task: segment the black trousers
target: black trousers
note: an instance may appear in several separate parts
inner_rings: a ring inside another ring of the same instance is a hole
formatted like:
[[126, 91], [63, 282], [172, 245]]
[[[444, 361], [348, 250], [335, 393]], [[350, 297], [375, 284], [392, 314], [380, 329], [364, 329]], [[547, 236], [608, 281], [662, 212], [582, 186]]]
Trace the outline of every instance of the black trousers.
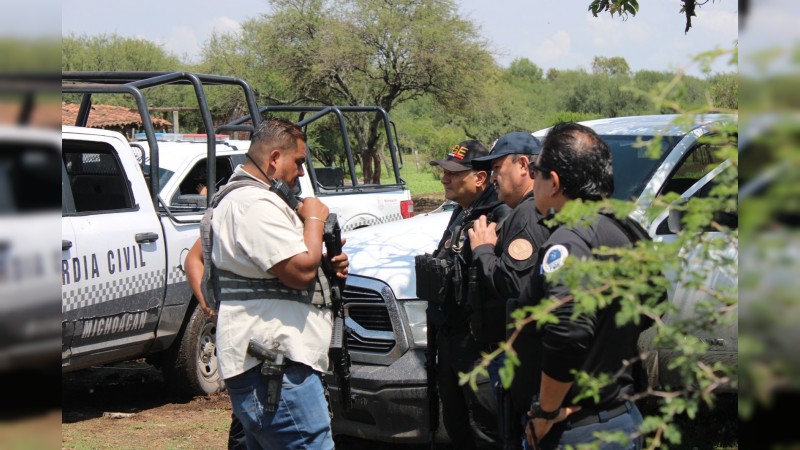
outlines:
[[459, 372], [470, 372], [481, 358], [477, 345], [468, 330], [455, 331], [441, 328], [437, 336], [438, 356], [437, 379], [442, 407], [443, 423], [455, 449], [475, 449], [478, 443], [498, 442], [497, 423], [497, 404], [491, 384], [488, 377], [478, 377], [478, 392], [473, 392], [469, 385], [459, 386]]

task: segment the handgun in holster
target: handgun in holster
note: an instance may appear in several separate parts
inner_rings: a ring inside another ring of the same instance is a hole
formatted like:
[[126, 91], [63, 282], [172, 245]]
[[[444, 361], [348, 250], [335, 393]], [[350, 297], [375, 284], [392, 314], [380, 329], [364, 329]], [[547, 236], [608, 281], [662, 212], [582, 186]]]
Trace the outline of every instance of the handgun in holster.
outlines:
[[247, 353], [256, 358], [262, 361], [260, 372], [265, 379], [267, 386], [267, 394], [264, 407], [267, 411], [272, 412], [276, 410], [279, 403], [282, 384], [282, 380], [286, 365], [285, 364], [284, 352], [276, 349], [270, 349], [252, 338], [248, 342]]

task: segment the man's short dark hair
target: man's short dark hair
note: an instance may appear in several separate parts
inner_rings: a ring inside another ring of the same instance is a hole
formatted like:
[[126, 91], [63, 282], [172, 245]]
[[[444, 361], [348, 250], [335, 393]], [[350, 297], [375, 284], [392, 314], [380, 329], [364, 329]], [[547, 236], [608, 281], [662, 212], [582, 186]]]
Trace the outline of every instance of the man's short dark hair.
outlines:
[[573, 122], [557, 123], [548, 133], [543, 144], [539, 162], [540, 166], [556, 172], [559, 176], [564, 193], [568, 198], [595, 201], [611, 196], [614, 190], [614, 182], [611, 153], [609, 147], [591, 128]]
[[[298, 138], [306, 143], [307, 137], [303, 130], [294, 123], [288, 120], [280, 118], [271, 118], [262, 121], [251, 138], [250, 150], [251, 156], [258, 156], [257, 160], [261, 161], [260, 157], [275, 149], [281, 150], [296, 149]], [[263, 149], [259, 147], [266, 145]]]

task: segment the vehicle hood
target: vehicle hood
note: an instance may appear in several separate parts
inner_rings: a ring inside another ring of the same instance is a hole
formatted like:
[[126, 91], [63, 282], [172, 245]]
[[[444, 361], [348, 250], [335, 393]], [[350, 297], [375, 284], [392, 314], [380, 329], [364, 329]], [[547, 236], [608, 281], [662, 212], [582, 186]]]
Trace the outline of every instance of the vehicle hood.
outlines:
[[350, 274], [380, 279], [390, 285], [397, 299], [416, 299], [416, 280], [414, 266], [415, 256], [434, 252], [451, 216], [450, 210], [425, 214], [402, 220], [358, 229], [342, 233], [347, 240], [343, 250], [350, 258]]

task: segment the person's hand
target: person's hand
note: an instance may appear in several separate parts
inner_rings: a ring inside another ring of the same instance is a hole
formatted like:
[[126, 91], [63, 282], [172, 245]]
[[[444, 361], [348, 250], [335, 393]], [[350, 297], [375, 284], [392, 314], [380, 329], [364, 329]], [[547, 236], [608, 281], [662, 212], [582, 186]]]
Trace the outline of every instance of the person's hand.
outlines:
[[200, 307], [203, 312], [207, 318], [212, 320], [216, 320], [216, 315], [214, 309], [210, 308], [210, 307], [204, 304], [201, 304]]
[[300, 218], [304, 223], [308, 219], [313, 217], [320, 221], [324, 222], [327, 218], [329, 214], [329, 210], [327, 206], [321, 202], [317, 197], [311, 197], [305, 199], [299, 203], [296, 212]]
[[202, 183], [198, 183], [198, 184], [196, 187], [197, 193], [202, 195], [206, 195], [207, 193], [207, 187]]
[[533, 450], [539, 450], [539, 443], [547, 434], [550, 431], [554, 424], [561, 422], [574, 413], [582, 408], [579, 406], [567, 406], [559, 409], [559, 414], [554, 420], [548, 420], [540, 418], [531, 418], [531, 413], [528, 412], [529, 419], [525, 427], [525, 436], [526, 440]]
[[[333, 271], [338, 277], [345, 280], [349, 273], [349, 258], [346, 253], [342, 252], [342, 253], [330, 259], [330, 264]], [[342, 246], [344, 246], [346, 242], [346, 238], [341, 238]]]
[[487, 219], [485, 215], [481, 215], [478, 219], [474, 221], [472, 228], [468, 230], [468, 234], [470, 241], [470, 248], [473, 250], [479, 246], [485, 244], [496, 245], [497, 240], [496, 229], [496, 224], [493, 222], [487, 224]]

